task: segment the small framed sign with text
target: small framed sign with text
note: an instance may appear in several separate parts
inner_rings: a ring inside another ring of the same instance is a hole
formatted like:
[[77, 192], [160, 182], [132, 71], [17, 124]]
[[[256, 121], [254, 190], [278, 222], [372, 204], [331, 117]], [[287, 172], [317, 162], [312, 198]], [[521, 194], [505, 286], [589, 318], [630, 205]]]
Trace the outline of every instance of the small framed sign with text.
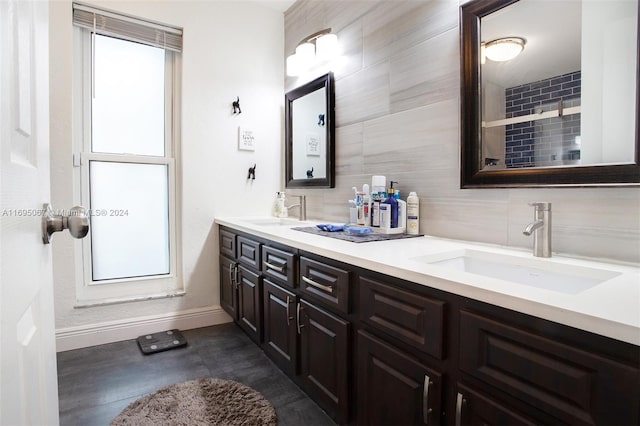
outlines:
[[238, 149], [240, 150], [255, 151], [255, 136], [253, 130], [245, 129], [238, 127]]

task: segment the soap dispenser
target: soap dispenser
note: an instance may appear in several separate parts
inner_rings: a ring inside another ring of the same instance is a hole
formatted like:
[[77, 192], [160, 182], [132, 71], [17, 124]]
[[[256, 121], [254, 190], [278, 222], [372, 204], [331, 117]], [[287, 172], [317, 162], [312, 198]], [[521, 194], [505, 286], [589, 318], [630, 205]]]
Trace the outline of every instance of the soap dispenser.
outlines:
[[384, 200], [384, 204], [388, 204], [390, 212], [390, 228], [398, 228], [398, 203], [394, 195], [395, 191], [393, 187], [394, 183], [399, 183], [396, 181], [390, 181], [390, 186], [387, 198]]
[[276, 217], [288, 217], [288, 210], [285, 206], [285, 191], [278, 191], [277, 194], [275, 202], [274, 200], [273, 215]]

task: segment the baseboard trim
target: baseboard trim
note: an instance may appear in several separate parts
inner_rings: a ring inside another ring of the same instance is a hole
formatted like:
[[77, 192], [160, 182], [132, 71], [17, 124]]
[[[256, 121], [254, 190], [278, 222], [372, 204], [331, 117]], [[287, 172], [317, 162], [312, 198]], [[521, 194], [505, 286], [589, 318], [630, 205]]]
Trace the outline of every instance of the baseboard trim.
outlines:
[[112, 321], [65, 328], [56, 330], [56, 350], [59, 352], [125, 340], [134, 339], [141, 335], [172, 329], [186, 330], [231, 322], [232, 320], [220, 306], [211, 306], [213, 307], [199, 308], [151, 316], [138, 317], [125, 320]]

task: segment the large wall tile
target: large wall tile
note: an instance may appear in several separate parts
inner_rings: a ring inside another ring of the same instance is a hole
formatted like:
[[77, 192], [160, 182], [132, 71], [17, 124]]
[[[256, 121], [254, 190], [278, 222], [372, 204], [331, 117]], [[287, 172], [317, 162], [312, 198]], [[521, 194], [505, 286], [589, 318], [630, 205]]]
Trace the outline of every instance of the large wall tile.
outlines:
[[340, 222], [348, 219], [347, 200], [353, 198], [352, 187], [371, 182], [371, 175], [381, 174], [397, 182], [404, 200], [412, 190], [420, 197], [421, 231], [430, 235], [518, 247], [529, 250], [532, 245], [532, 238], [522, 235], [522, 229], [533, 217], [533, 210], [526, 203], [540, 200], [553, 202], [554, 251], [565, 254], [603, 258], [640, 263], [640, 188], [466, 189], [460, 189], [460, 64], [458, 9], [466, 0], [323, 1], [299, 0], [285, 15], [287, 44], [305, 28], [309, 34], [312, 25], [324, 25], [339, 28], [346, 66], [336, 71], [336, 166], [336, 189], [306, 190], [309, 199], [323, 201], [310, 203], [309, 217]]

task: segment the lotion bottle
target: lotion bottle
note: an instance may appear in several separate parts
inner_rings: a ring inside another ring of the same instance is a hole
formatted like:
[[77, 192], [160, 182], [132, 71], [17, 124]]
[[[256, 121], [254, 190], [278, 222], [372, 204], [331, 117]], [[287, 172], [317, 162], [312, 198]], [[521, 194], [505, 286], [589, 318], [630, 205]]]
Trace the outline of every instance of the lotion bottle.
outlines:
[[407, 234], [415, 235], [419, 235], [419, 199], [416, 192], [410, 192], [409, 196], [407, 199]]
[[406, 228], [407, 212], [407, 203], [400, 198], [400, 191], [395, 189], [394, 196], [398, 204], [398, 228]]

